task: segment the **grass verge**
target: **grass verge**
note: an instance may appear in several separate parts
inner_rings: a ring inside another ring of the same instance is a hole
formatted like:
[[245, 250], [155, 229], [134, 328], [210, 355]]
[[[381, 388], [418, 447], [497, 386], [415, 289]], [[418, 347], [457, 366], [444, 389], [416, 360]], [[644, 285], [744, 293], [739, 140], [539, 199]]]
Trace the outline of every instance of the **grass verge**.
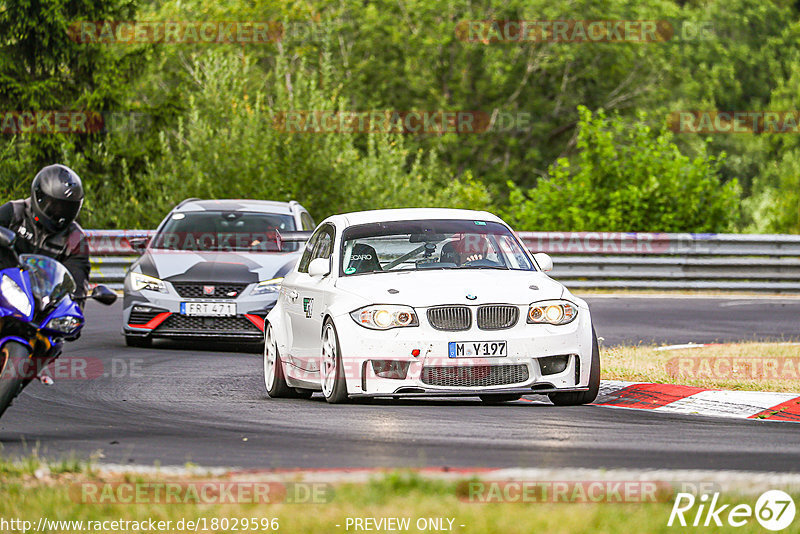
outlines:
[[800, 345], [787, 343], [737, 343], [664, 351], [651, 346], [615, 347], [601, 349], [602, 379], [611, 380], [681, 384], [716, 389], [786, 392], [800, 392]]
[[[148, 486], [170, 482], [190, 483], [196, 479], [186, 476], [179, 479], [173, 476], [168, 479], [134, 475], [106, 475], [85, 466], [67, 465], [73, 469], [60, 472], [33, 459], [20, 463], [0, 462], [0, 520], [26, 520], [37, 526], [41, 516], [51, 520], [82, 521], [83, 532], [92, 528], [91, 522], [132, 521], [142, 522], [143, 528], [109, 523], [94, 532], [151, 532], [148, 521], [171, 523], [168, 532], [195, 532], [194, 528], [176, 528], [180, 521], [200, 521], [198, 532], [274, 532], [273, 528], [290, 533], [364, 532], [348, 525], [348, 518], [407, 518], [409, 527], [403, 529], [371, 528], [372, 532], [416, 532], [449, 531], [463, 533], [500, 533], [505, 534], [539, 532], [559, 533], [674, 532], [682, 529], [667, 526], [674, 500], [672, 493], [653, 503], [479, 503], [469, 502], [469, 481], [430, 479], [413, 472], [394, 472], [376, 476], [368, 483], [332, 485], [324, 502], [309, 504], [242, 502], [235, 504], [187, 504], [106, 502], [102, 504], [83, 502], [75, 488], [88, 484], [118, 487], [122, 484]], [[746, 533], [764, 531], [752, 517], [744, 527], [693, 528], [692, 531]], [[727, 493], [720, 498], [720, 504], [747, 504], [754, 507], [757, 497]], [[233, 528], [233, 521], [244, 519], [270, 527], [253, 529]], [[45, 532], [79, 532], [76, 524], [60, 527], [51, 525]], [[212, 479], [218, 482], [237, 482], [229, 476]], [[139, 499], [148, 500], [154, 494], [146, 492]], [[223, 518], [228, 521], [227, 526], [220, 524]]]

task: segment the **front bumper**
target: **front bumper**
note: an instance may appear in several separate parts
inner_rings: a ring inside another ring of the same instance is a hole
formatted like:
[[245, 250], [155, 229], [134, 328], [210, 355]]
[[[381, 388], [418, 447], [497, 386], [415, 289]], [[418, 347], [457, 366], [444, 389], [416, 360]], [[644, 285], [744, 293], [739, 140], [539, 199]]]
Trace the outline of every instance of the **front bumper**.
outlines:
[[[420, 310], [420, 326], [381, 331], [370, 330], [358, 325], [346, 314], [335, 318], [348, 392], [353, 396], [473, 396], [481, 394], [539, 394], [587, 390], [591, 368], [593, 338], [589, 308], [582, 308], [574, 322], [559, 326], [526, 324], [523, 318], [513, 328], [491, 331], [481, 330], [473, 325], [469, 330], [454, 332], [434, 330], [424, 318], [424, 311]], [[450, 357], [448, 347], [449, 342], [482, 342], [487, 341], [506, 341], [508, 354], [504, 357]], [[378, 375], [372, 361], [402, 362], [401, 366], [408, 365], [405, 378], [387, 378]], [[555, 372], [544, 364], [542, 358], [554, 357], [567, 364]]]
[[[129, 288], [125, 287], [122, 333], [127, 336], [180, 339], [193, 338], [263, 342], [264, 336], [264, 318], [275, 305], [277, 294], [269, 294], [250, 296], [251, 287], [247, 287], [237, 299], [195, 299], [181, 297], [169, 283], [167, 294], [153, 291], [133, 291]], [[228, 302], [236, 304], [237, 314], [233, 316], [219, 317], [208, 317], [190, 316], [181, 314], [181, 302]]]
[[401, 390], [390, 393], [374, 392], [376, 393], [364, 393], [350, 394], [349, 396], [355, 398], [364, 398], [393, 397], [402, 398], [433, 397], [473, 397], [490, 394], [493, 395], [535, 395], [533, 394], [545, 395], [551, 393], [576, 392], [588, 391], [589, 387], [561, 388], [546, 387], [545, 383], [540, 387], [507, 388], [490, 390], [482, 389], [465, 389], [456, 391], [452, 391], [437, 389], [426, 389], [422, 388], [418, 390], [408, 391]]

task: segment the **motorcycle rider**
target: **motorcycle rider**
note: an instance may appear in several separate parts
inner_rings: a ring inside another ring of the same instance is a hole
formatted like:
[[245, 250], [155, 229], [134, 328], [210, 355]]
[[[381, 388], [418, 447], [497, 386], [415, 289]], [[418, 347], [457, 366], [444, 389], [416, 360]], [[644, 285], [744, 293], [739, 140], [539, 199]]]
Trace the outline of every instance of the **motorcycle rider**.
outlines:
[[63, 264], [74, 278], [77, 286], [75, 296], [82, 297], [87, 293], [90, 269], [88, 240], [82, 228], [75, 221], [80, 211], [84, 198], [84, 191], [80, 177], [69, 167], [58, 164], [43, 167], [32, 180], [30, 198], [10, 201], [0, 206], [0, 225], [14, 231], [16, 235], [14, 246], [18, 254], [41, 254], [55, 259]]

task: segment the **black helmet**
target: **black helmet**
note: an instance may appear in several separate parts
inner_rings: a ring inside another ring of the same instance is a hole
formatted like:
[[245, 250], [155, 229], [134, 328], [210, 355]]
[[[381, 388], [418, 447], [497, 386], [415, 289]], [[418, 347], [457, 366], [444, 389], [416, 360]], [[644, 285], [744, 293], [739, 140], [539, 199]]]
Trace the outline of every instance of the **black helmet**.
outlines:
[[56, 164], [45, 167], [39, 171], [33, 180], [31, 188], [31, 204], [36, 220], [51, 230], [63, 230], [76, 219], [80, 211], [85, 196], [80, 177], [71, 169], [63, 165]]

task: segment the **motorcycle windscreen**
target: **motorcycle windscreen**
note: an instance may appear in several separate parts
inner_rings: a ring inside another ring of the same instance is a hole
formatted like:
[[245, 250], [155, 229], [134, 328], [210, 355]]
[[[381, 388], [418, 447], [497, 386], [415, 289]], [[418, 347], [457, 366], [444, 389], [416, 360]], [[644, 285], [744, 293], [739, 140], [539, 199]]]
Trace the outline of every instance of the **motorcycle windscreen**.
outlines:
[[52, 304], [58, 303], [62, 298], [75, 292], [76, 284], [72, 276], [64, 265], [52, 258], [46, 256], [33, 254], [20, 255], [20, 263], [30, 274], [32, 290], [37, 304], [43, 309]]

